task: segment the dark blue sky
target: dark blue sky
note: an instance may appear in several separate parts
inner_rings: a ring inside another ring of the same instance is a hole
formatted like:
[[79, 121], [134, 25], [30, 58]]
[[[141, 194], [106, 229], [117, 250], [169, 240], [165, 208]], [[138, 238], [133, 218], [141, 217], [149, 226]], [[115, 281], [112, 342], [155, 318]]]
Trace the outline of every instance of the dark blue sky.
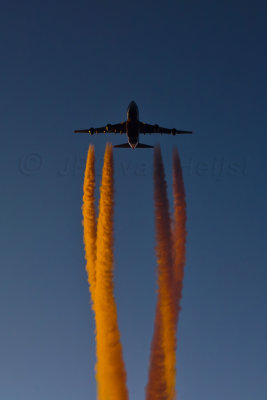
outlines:
[[[1, 121], [1, 237], [2, 249], [0, 303], [0, 398], [7, 400], [82, 400], [95, 398], [94, 364], [95, 360], [94, 328], [85, 269], [81, 219], [83, 172], [89, 143], [95, 143], [99, 183], [106, 137], [75, 136], [72, 130], [125, 121], [127, 105], [133, 98], [139, 106], [141, 121], [195, 131], [194, 135], [181, 137], [145, 137], [142, 142], [161, 145], [170, 190], [171, 186], [171, 153], [173, 145], [178, 145], [183, 164], [188, 209], [188, 231], [187, 260], [181, 318], [179, 323], [177, 388], [181, 399], [232, 400], [265, 400], [267, 395], [266, 364], [266, 204], [267, 196], [266, 183], [267, 29], [266, 24], [267, 6], [265, 1], [148, 1], [122, 2], [58, 1], [34, 2], [3, 1], [1, 15]], [[115, 290], [131, 400], [144, 399], [156, 296], [154, 215], [152, 171], [152, 151], [115, 150], [116, 203], [115, 216], [115, 255], [116, 267]], [[126, 140], [115, 135], [110, 141], [117, 144]]]

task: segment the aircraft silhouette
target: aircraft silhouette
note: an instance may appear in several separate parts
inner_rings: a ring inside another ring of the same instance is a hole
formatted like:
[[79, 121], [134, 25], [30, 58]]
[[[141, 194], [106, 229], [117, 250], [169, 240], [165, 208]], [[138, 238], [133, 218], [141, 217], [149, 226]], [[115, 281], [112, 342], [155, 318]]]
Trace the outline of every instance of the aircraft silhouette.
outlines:
[[105, 127], [93, 128], [82, 130], [75, 130], [74, 133], [87, 133], [91, 134], [106, 133], [115, 133], [126, 134], [128, 138], [128, 143], [121, 144], [113, 146], [116, 148], [153, 148], [154, 146], [139, 143], [139, 134], [152, 134], [156, 133], [165, 134], [170, 134], [174, 135], [179, 134], [192, 134], [192, 131], [177, 130], [176, 128], [170, 129], [161, 127], [157, 124], [153, 125], [147, 124], [139, 121], [139, 112], [137, 104], [132, 100], [128, 107], [127, 114], [127, 121], [113, 125], [108, 123]]

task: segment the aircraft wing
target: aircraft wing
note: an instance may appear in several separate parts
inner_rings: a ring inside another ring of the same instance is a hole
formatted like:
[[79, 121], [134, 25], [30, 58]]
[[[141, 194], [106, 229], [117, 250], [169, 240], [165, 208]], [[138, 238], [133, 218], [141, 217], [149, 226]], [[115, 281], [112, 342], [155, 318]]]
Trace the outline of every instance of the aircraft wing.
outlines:
[[161, 127], [156, 124], [154, 125], [152, 125], [140, 122], [140, 133], [147, 134], [157, 133], [164, 134], [170, 134], [174, 135], [179, 134], [192, 134], [192, 131], [188, 131], [180, 130], [174, 129], [176, 128], [170, 129]]
[[113, 124], [107, 124], [107, 125], [103, 127], [93, 128], [93, 127], [88, 129], [82, 130], [76, 130], [73, 132], [78, 133], [88, 133], [92, 135], [92, 134], [105, 133], [126, 133], [126, 122], [124, 122], [122, 123], [111, 125]]

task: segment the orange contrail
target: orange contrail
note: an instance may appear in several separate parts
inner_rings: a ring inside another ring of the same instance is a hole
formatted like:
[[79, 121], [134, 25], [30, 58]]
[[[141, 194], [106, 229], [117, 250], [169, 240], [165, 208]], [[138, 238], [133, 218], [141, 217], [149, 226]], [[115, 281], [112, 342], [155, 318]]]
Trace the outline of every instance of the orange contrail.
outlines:
[[[156, 240], [157, 244], [156, 249], [158, 269], [158, 299], [154, 335], [152, 342], [152, 351], [150, 363], [149, 380], [146, 390], [146, 394], [147, 400], [154, 400], [155, 396], [153, 393], [158, 392], [156, 398], [162, 400], [173, 400], [175, 396], [175, 377], [176, 373], [175, 366], [176, 362], [175, 311], [174, 283], [171, 221], [164, 170], [160, 148], [156, 147], [154, 155], [154, 193], [156, 225]], [[163, 364], [165, 383], [162, 387], [162, 392], [157, 388], [159, 379], [163, 379], [159, 372], [162, 371], [161, 360], [163, 357]], [[160, 353], [160, 357], [156, 356]]]
[[168, 400], [167, 394], [166, 377], [165, 360], [165, 356], [163, 348], [162, 327], [161, 313], [160, 306], [158, 301], [156, 308], [156, 312], [153, 337], [151, 347], [150, 365], [149, 372], [148, 383], [146, 387], [146, 400]]
[[182, 171], [180, 160], [177, 148], [173, 149], [173, 163], [172, 167], [173, 173], [173, 184], [174, 206], [174, 211], [173, 242], [173, 254], [174, 266], [175, 288], [176, 314], [176, 321], [175, 325], [177, 325], [179, 315], [180, 307], [181, 309], [180, 302], [182, 297], [182, 293], [184, 273], [185, 260], [186, 246], [186, 205], [184, 184], [183, 180]]
[[95, 302], [96, 338], [97, 363], [96, 366], [96, 376], [98, 388], [98, 400], [128, 400], [128, 393], [126, 385], [126, 373], [124, 365], [120, 340], [120, 335], [118, 327], [116, 306], [113, 291], [114, 287], [113, 282], [113, 217], [114, 195], [113, 170], [113, 159], [112, 146], [108, 143], [106, 148], [102, 173], [102, 182], [100, 190], [99, 217], [98, 216], [96, 247], [96, 271]]
[[87, 158], [85, 173], [83, 191], [83, 204], [82, 208], [83, 216], [84, 236], [85, 256], [87, 262], [86, 267], [92, 303], [92, 307], [94, 310], [94, 299], [96, 280], [95, 261], [96, 263], [96, 223], [95, 200], [94, 194], [95, 186], [95, 159], [94, 146], [90, 144], [89, 148]]
[[185, 259], [186, 229], [186, 207], [184, 186], [180, 161], [177, 149], [173, 150], [173, 185], [174, 205], [173, 228], [171, 231], [171, 223], [167, 193], [167, 187], [164, 175], [164, 169], [160, 149], [156, 148], [154, 155], [155, 208], [156, 210], [156, 229], [157, 247], [156, 247], [158, 267], [158, 300], [156, 310], [156, 315], [153, 338], [151, 348], [149, 379], [146, 389], [146, 400], [174, 400], [175, 396], [175, 382], [176, 342], [177, 324], [179, 316], [180, 304], [182, 293]]

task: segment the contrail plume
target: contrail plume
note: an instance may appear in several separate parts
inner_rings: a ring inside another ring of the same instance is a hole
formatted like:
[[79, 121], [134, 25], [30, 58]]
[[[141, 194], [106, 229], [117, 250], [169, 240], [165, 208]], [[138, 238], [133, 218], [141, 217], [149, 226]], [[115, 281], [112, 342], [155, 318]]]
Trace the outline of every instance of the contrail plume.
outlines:
[[[82, 210], [83, 214], [84, 236], [86, 267], [96, 326], [96, 360], [97, 400], [128, 400], [128, 393], [126, 383], [126, 373], [123, 358], [114, 293], [113, 272], [114, 268], [113, 241], [114, 191], [112, 146], [108, 143], [105, 153], [100, 192], [99, 215], [96, 222], [95, 199], [95, 155], [93, 146], [89, 146], [85, 172], [83, 202]], [[176, 356], [176, 338], [183, 284], [185, 257], [186, 233], [186, 207], [184, 186], [180, 161], [177, 149], [173, 151], [172, 175], [173, 180], [174, 214], [171, 219], [167, 191], [167, 186], [160, 148], [156, 147], [154, 154], [154, 191], [157, 269], [158, 291], [153, 339], [152, 340], [148, 383], [146, 389], [146, 400], [175, 400]]]
[[175, 289], [176, 313], [176, 326], [177, 324], [179, 315], [180, 307], [181, 309], [180, 302], [182, 297], [182, 293], [184, 273], [185, 260], [186, 248], [186, 205], [184, 184], [183, 180], [181, 164], [177, 148], [174, 148], [173, 153], [173, 163], [172, 167], [173, 177], [173, 194], [174, 198], [173, 237], [173, 255], [174, 267]]
[[156, 398], [162, 400], [173, 400], [175, 396], [175, 378], [176, 372], [175, 368], [176, 360], [175, 313], [174, 280], [173, 268], [171, 220], [167, 192], [167, 185], [165, 179], [164, 168], [162, 160], [160, 148], [156, 147], [154, 154], [154, 191], [155, 211], [156, 233], [156, 250], [158, 270], [158, 299], [154, 335], [152, 342], [149, 377], [149, 381], [146, 390], [147, 400], [154, 400], [154, 394], [157, 390], [158, 380], [161, 378], [158, 372], [162, 370], [161, 361], [163, 352], [165, 385], [162, 385], [162, 392], [158, 393]]
[[96, 274], [95, 299], [96, 339], [97, 362], [96, 369], [96, 376], [98, 388], [98, 400], [128, 400], [128, 393], [126, 385], [126, 373], [124, 365], [120, 340], [120, 335], [118, 327], [116, 305], [113, 290], [114, 290], [113, 277], [113, 217], [114, 195], [113, 168], [113, 159], [112, 146], [107, 143], [104, 159], [100, 192], [99, 214], [97, 226], [96, 253]]
[[95, 188], [95, 159], [94, 146], [90, 144], [88, 151], [85, 173], [84, 179], [83, 194], [83, 204], [82, 209], [83, 215], [84, 237], [85, 254], [85, 258], [87, 262], [86, 267], [92, 303], [92, 307], [94, 310], [94, 299], [96, 280], [95, 261], [96, 263], [96, 223], [95, 200], [94, 194]]
[[150, 366], [149, 370], [148, 383], [146, 387], [146, 400], [168, 400], [167, 395], [166, 377], [165, 360], [165, 356], [163, 348], [162, 325], [160, 305], [157, 302], [153, 337], [151, 347]]

